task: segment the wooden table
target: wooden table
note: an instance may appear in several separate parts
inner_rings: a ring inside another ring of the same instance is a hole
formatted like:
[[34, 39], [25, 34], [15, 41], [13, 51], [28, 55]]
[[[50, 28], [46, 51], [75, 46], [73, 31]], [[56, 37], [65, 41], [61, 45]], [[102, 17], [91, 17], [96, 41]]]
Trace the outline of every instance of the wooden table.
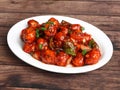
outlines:
[[[46, 0], [48, 1], [42, 0], [0, 0], [0, 90], [120, 90], [120, 37], [120, 0], [71, 0], [70, 1], [64, 0]], [[69, 74], [71, 75], [63, 74], [59, 74], [46, 71], [38, 69], [29, 65], [25, 63], [14, 55], [9, 48], [7, 44], [7, 34], [9, 30], [13, 25], [19, 21], [29, 17], [41, 15], [48, 15], [50, 14], [67, 16], [83, 20], [92, 24], [96, 26], [106, 33], [111, 40], [113, 44], [114, 48], [114, 52], [112, 57], [110, 61], [104, 66], [103, 67], [91, 72], [80, 74]]]

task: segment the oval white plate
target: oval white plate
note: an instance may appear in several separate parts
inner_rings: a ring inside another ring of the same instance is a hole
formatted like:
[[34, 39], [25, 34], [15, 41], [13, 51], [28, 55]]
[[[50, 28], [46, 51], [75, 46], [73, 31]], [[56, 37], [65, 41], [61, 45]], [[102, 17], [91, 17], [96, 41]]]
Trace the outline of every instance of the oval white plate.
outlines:
[[[66, 74], [75, 73], [82, 73], [94, 70], [99, 68], [106, 64], [110, 59], [113, 53], [113, 48], [112, 44], [110, 40], [107, 36], [106, 34], [96, 27], [88, 23], [81, 20], [76, 19], [68, 17], [63, 16], [51, 15], [46, 15], [44, 16], [38, 16], [29, 18], [21, 21], [17, 23], [10, 29], [8, 33], [7, 38], [8, 45], [14, 54], [22, 60], [27, 63], [35, 67], [45, 70], [53, 72], [62, 73], [68, 73]], [[92, 35], [92, 36], [98, 44], [100, 48], [102, 55], [98, 63], [94, 65], [91, 65], [79, 67], [73, 67], [71, 66], [63, 67], [52, 65], [45, 64], [35, 59], [31, 56], [23, 51], [22, 48], [22, 42], [20, 38], [20, 36], [21, 30], [27, 27], [27, 24], [28, 20], [32, 19], [36, 20], [40, 23], [46, 22], [49, 18], [50, 18], [53, 17], [59, 20], [60, 23], [62, 19], [63, 20], [64, 20], [74, 24], [79, 24], [83, 26], [84, 28], [85, 26], [85, 32], [86, 32]]]

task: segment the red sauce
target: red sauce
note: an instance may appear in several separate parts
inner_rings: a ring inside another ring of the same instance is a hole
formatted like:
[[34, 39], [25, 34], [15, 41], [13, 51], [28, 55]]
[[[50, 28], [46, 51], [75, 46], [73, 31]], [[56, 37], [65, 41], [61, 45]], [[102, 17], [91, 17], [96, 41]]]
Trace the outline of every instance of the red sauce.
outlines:
[[40, 24], [35, 20], [29, 20], [28, 23], [28, 27], [21, 31], [21, 39], [23, 40], [24, 44], [23, 48], [24, 52], [31, 54], [31, 56], [40, 61], [44, 63], [49, 64], [61, 66], [65, 66], [69, 64], [70, 64], [76, 67], [80, 67], [80, 66], [96, 64], [99, 60], [101, 56], [101, 54], [99, 48], [97, 44], [90, 34], [86, 33], [83, 32], [83, 26], [82, 26], [79, 24], [72, 24], [69, 22], [62, 20], [64, 21], [60, 22], [56, 19], [52, 17], [48, 21], [41, 24]]

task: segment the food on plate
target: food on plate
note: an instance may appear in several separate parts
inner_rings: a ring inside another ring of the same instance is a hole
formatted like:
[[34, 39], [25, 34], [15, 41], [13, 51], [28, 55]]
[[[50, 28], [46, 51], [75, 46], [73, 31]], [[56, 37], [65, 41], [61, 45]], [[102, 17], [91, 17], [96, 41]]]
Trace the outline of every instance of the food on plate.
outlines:
[[60, 22], [56, 19], [52, 17], [47, 21], [41, 24], [35, 20], [32, 20], [34, 19], [28, 21], [28, 26], [24, 29], [21, 32], [21, 33], [20, 37], [24, 44], [23, 47], [23, 51], [30, 54], [31, 56], [40, 61], [44, 63], [49, 64], [61, 66], [66, 66], [70, 64], [73, 66], [78, 67], [86, 65], [89, 65], [96, 64], [99, 60], [101, 56], [101, 53], [98, 45], [92, 37], [91, 35], [85, 32], [82, 31], [84, 31], [84, 27], [79, 24], [71, 24], [71, 23], [64, 20], [63, 20]]

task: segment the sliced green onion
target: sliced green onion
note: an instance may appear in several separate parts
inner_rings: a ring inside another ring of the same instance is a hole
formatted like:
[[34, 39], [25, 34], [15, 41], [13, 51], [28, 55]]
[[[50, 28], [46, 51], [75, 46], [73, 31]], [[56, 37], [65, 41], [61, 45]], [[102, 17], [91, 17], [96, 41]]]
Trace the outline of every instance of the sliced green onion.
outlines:
[[43, 44], [39, 44], [39, 49], [42, 50]]
[[84, 31], [86, 29], [83, 27], [81, 27], [81, 30]]
[[47, 24], [54, 24], [54, 22], [50, 21], [48, 21]]
[[85, 48], [83, 51], [82, 49], [82, 54], [83, 56], [86, 55], [87, 51]]
[[40, 36], [39, 31], [39, 29], [36, 29], [36, 37], [38, 38]]
[[43, 31], [48, 30], [44, 27], [41, 27], [42, 32]]
[[90, 40], [88, 45], [89, 45], [90, 48], [93, 48], [95, 44], [94, 40], [92, 40], [94, 39]]

